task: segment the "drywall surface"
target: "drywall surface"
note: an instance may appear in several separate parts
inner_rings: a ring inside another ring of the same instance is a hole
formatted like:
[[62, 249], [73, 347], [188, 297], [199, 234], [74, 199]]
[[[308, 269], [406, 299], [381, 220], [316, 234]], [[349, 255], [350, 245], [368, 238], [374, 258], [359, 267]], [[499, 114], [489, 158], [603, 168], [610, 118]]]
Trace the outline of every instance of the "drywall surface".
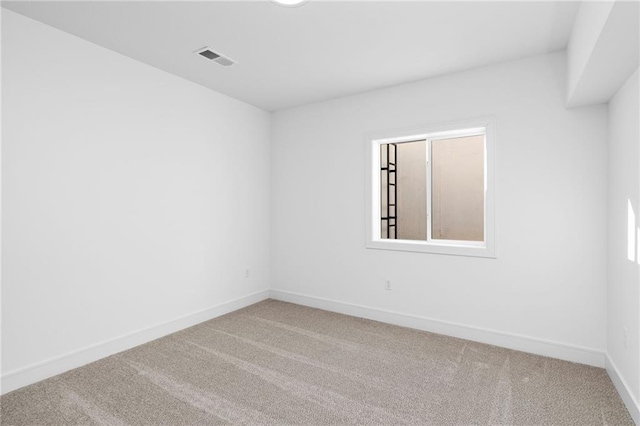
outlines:
[[571, 107], [608, 102], [630, 76], [637, 69], [640, 62], [640, 4], [635, 1], [608, 1], [581, 2], [576, 18], [567, 50], [568, 64], [568, 78], [567, 105]]
[[573, 93], [578, 85], [584, 71], [587, 66], [590, 57], [607, 22], [607, 20], [615, 4], [614, 0], [608, 1], [586, 2], [580, 3], [575, 19], [567, 48], [567, 99], [571, 98]]
[[608, 191], [609, 196], [608, 249], [608, 293], [607, 297], [608, 309], [607, 351], [638, 405], [640, 404], [640, 304], [640, 126], [639, 71], [636, 71], [612, 99], [609, 105], [609, 168]]
[[[2, 373], [8, 374], [37, 363], [269, 288], [269, 114], [263, 111], [135, 61], [4, 9], [2, 15], [3, 156], [2, 171], [3, 220], [2, 323]], [[250, 268], [250, 278], [245, 278], [245, 268]]]
[[[606, 247], [607, 107], [603, 105], [569, 110], [564, 109], [565, 55], [557, 53], [394, 87], [275, 113], [272, 124], [272, 268], [274, 289], [368, 307], [468, 325], [600, 351], [605, 349]], [[496, 161], [497, 259], [365, 249], [365, 134], [479, 117], [495, 116], [497, 132]], [[386, 292], [384, 280], [391, 280], [394, 290]]]

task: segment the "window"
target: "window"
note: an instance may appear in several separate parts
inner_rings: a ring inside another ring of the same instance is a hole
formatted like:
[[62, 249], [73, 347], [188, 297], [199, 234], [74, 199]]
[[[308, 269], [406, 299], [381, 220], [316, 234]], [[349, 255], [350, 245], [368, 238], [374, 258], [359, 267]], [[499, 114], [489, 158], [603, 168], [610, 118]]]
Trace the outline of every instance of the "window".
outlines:
[[367, 138], [367, 165], [368, 171], [367, 248], [487, 257], [495, 257], [493, 191], [494, 174], [493, 170], [494, 140], [493, 122], [490, 118], [379, 134]]

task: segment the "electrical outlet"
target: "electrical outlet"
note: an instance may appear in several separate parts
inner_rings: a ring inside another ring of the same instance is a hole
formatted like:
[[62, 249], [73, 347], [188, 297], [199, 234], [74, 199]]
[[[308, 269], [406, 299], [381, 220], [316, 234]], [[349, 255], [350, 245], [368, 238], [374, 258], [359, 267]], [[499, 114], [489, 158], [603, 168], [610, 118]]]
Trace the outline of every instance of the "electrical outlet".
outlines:
[[627, 327], [623, 327], [623, 346], [626, 350], [628, 347], [628, 329]]
[[250, 276], [250, 269], [246, 268], [248, 269], [245, 269], [245, 276], [244, 276], [247, 280]]
[[385, 290], [389, 291], [393, 290], [392, 284], [390, 280], [385, 280]]

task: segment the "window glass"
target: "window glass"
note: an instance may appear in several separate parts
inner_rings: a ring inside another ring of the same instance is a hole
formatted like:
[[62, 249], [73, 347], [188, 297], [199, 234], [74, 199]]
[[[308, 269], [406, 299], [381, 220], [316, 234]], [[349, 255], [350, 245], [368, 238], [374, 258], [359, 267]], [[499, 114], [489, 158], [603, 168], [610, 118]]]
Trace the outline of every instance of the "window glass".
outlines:
[[493, 117], [485, 117], [466, 121], [413, 128], [405, 131], [385, 131], [367, 137], [367, 216], [366, 248], [492, 258], [496, 258], [495, 219], [495, 160], [495, 125]]
[[[380, 144], [380, 214], [381, 238], [422, 241], [437, 240], [484, 241], [484, 134], [464, 137]], [[431, 158], [431, 167], [429, 168], [429, 151]], [[427, 201], [430, 195], [431, 201], [430, 207]], [[429, 208], [431, 212], [431, 220], [429, 220]], [[430, 225], [430, 234], [426, 231]]]
[[484, 135], [447, 139], [433, 140], [431, 148], [431, 165], [432, 187], [431, 194], [432, 206], [431, 235], [432, 239], [471, 241], [484, 241]]

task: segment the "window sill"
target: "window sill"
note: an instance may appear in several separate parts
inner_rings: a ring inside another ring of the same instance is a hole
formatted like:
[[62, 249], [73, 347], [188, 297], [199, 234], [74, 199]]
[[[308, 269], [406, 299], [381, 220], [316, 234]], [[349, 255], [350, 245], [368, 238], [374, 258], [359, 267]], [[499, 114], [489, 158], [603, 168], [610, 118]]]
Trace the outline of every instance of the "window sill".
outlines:
[[388, 240], [383, 240], [367, 241], [366, 248], [371, 249], [428, 253], [432, 254], [451, 255], [473, 257], [496, 258], [495, 248], [484, 243], [454, 241], [448, 242], [431, 242], [408, 240]]

